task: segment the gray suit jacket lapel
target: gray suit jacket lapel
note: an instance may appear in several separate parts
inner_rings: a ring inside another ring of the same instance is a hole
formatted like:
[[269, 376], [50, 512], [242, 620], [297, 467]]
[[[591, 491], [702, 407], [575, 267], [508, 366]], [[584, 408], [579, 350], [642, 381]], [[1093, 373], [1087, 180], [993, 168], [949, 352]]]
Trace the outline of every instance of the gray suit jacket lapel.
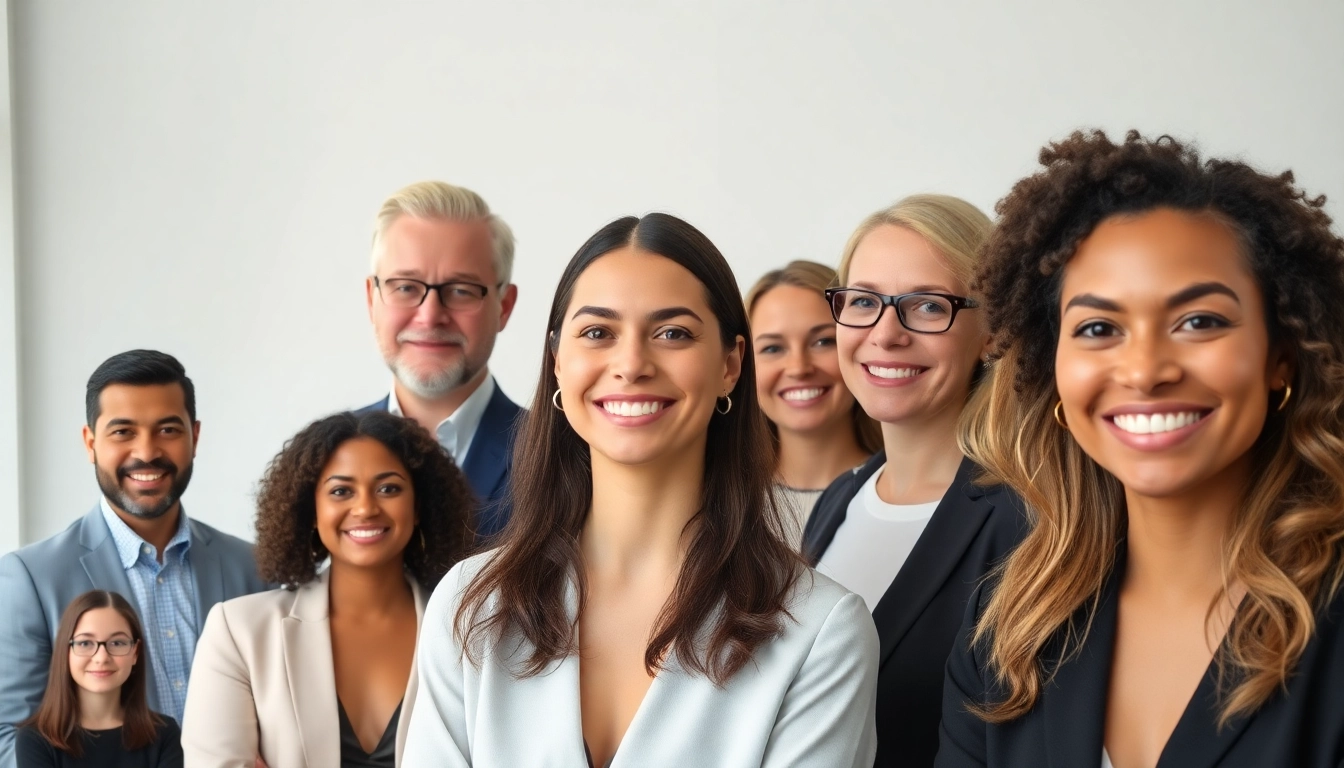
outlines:
[[[145, 614], [144, 607], [139, 604], [122, 564], [116, 545], [102, 513], [101, 504], [97, 504], [82, 520], [79, 541], [86, 551], [79, 559], [93, 588], [119, 593], [130, 603], [142, 618]], [[145, 666], [148, 702], [151, 710], [162, 711], [157, 695], [157, 685], [152, 664]]]
[[188, 518], [192, 540], [189, 557], [196, 587], [196, 613], [195, 620], [197, 636], [202, 632], [205, 620], [211, 607], [225, 599], [224, 586], [223, 562], [213, 544], [213, 535], [207, 527]]

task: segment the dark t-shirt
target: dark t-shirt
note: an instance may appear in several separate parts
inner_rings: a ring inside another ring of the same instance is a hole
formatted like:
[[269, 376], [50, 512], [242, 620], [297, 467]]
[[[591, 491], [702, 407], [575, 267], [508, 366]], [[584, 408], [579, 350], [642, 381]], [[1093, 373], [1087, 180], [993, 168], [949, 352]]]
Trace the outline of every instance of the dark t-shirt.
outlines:
[[174, 720], [166, 716], [161, 716], [164, 722], [157, 730], [152, 743], [140, 749], [128, 751], [123, 748], [121, 728], [95, 731], [80, 730], [84, 752], [82, 757], [77, 758], [52, 746], [35, 730], [29, 727], [20, 728], [17, 733], [15, 749], [17, 768], [182, 768], [184, 760], [180, 740], [180, 729]]

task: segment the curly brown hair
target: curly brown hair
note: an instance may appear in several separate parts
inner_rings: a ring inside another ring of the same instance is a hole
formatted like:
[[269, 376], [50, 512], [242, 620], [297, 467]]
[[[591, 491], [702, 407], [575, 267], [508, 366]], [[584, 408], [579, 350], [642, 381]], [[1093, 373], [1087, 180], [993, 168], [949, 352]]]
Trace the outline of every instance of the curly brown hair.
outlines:
[[999, 583], [976, 630], [975, 642], [985, 642], [1005, 699], [980, 711], [987, 720], [1004, 723], [1030, 710], [1057, 660], [1041, 658], [1054, 639], [1064, 637], [1063, 656], [1076, 652], [1087, 632], [1089, 611], [1114, 565], [1126, 524], [1123, 487], [1056, 425], [1050, 410], [1058, 399], [1054, 367], [1063, 268], [1085, 239], [1107, 218], [1164, 208], [1216, 216], [1239, 236], [1244, 257], [1262, 293], [1271, 344], [1288, 353], [1294, 367], [1291, 403], [1279, 413], [1279, 393], [1271, 395], [1266, 422], [1250, 454], [1254, 468], [1223, 553], [1224, 600], [1228, 584], [1241, 583], [1248, 590], [1227, 637], [1227, 655], [1218, 657], [1225, 682], [1221, 720], [1254, 711], [1285, 683], [1314, 631], [1316, 610], [1340, 588], [1344, 514], [1344, 242], [1332, 232], [1323, 197], [1309, 197], [1295, 186], [1292, 174], [1266, 175], [1237, 160], [1202, 159], [1196, 150], [1166, 135], [1152, 141], [1131, 130], [1119, 145], [1098, 131], [1075, 134], [1040, 151], [1042, 171], [1017, 183], [997, 207], [1000, 220], [986, 248], [975, 286], [985, 296], [997, 370], [987, 396], [968, 414], [962, 444], [968, 455], [1023, 496], [1035, 521], [1031, 533], [998, 571]]
[[445, 573], [466, 555], [472, 541], [471, 522], [475, 499], [462, 472], [432, 436], [415, 422], [380, 410], [360, 414], [342, 412], [314, 421], [289, 440], [271, 462], [261, 482], [257, 500], [255, 556], [259, 574], [267, 581], [292, 588], [316, 579], [318, 564], [329, 554], [314, 532], [316, 513], [315, 493], [320, 473], [340, 444], [358, 437], [371, 437], [387, 448], [407, 468], [414, 491], [419, 533], [404, 550], [404, 567], [422, 586], [432, 590]]

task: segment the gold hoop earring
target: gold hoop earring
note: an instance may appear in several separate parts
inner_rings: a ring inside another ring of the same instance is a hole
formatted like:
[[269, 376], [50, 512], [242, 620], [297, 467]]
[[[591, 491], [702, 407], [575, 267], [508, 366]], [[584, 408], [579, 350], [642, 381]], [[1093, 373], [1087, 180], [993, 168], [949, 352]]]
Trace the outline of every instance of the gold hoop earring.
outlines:
[[1069, 428], [1063, 417], [1062, 410], [1062, 400], [1057, 402], [1057, 403], [1053, 411], [1055, 421], [1059, 424], [1059, 426], [1067, 431]]
[[1280, 404], [1276, 410], [1280, 412], [1283, 411], [1288, 403], [1292, 393], [1292, 388], [1290, 384], [1285, 384], [1283, 397]]
[[551, 399], [554, 407], [558, 410], [563, 412], [564, 410], [562, 405], [560, 401], [561, 390], [557, 389], [554, 393]]
[[725, 415], [731, 411], [732, 407], [732, 401], [730, 395], [725, 395], [721, 398], [727, 403], [720, 409], [718, 400], [716, 399], [715, 411], [721, 415]]

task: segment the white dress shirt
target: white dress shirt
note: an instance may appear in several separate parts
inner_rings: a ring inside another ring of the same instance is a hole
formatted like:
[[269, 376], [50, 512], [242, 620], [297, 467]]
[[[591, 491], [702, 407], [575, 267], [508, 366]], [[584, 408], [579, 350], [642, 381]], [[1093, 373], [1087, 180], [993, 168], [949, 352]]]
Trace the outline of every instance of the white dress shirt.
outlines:
[[[750, 661], [720, 688], [703, 676], [684, 671], [673, 654], [653, 680], [610, 764], [610, 768], [871, 768], [876, 752], [875, 709], [879, 646], [875, 625], [860, 599], [827, 578], [807, 568], [790, 597], [782, 633], [758, 648]], [[440, 583], [426, 608], [417, 654], [419, 692], [407, 736], [403, 765], [449, 768], [569, 768], [586, 765], [580, 708], [578, 655], [571, 655], [551, 665], [543, 674], [519, 678], [513, 673], [532, 647], [518, 637], [483, 644], [480, 668], [465, 658], [454, 634], [454, 621], [463, 591], [494, 553], [489, 551], [457, 564]], [[571, 614], [577, 611], [577, 593], [571, 580], [566, 598]]]
[[[452, 414], [438, 425], [435, 430], [437, 440], [453, 459], [459, 467], [464, 464], [475, 434], [495, 390], [496, 385], [492, 375], [488, 375], [477, 388]], [[390, 391], [388, 402], [388, 412], [394, 415], [404, 416], [396, 392], [395, 383]]]

